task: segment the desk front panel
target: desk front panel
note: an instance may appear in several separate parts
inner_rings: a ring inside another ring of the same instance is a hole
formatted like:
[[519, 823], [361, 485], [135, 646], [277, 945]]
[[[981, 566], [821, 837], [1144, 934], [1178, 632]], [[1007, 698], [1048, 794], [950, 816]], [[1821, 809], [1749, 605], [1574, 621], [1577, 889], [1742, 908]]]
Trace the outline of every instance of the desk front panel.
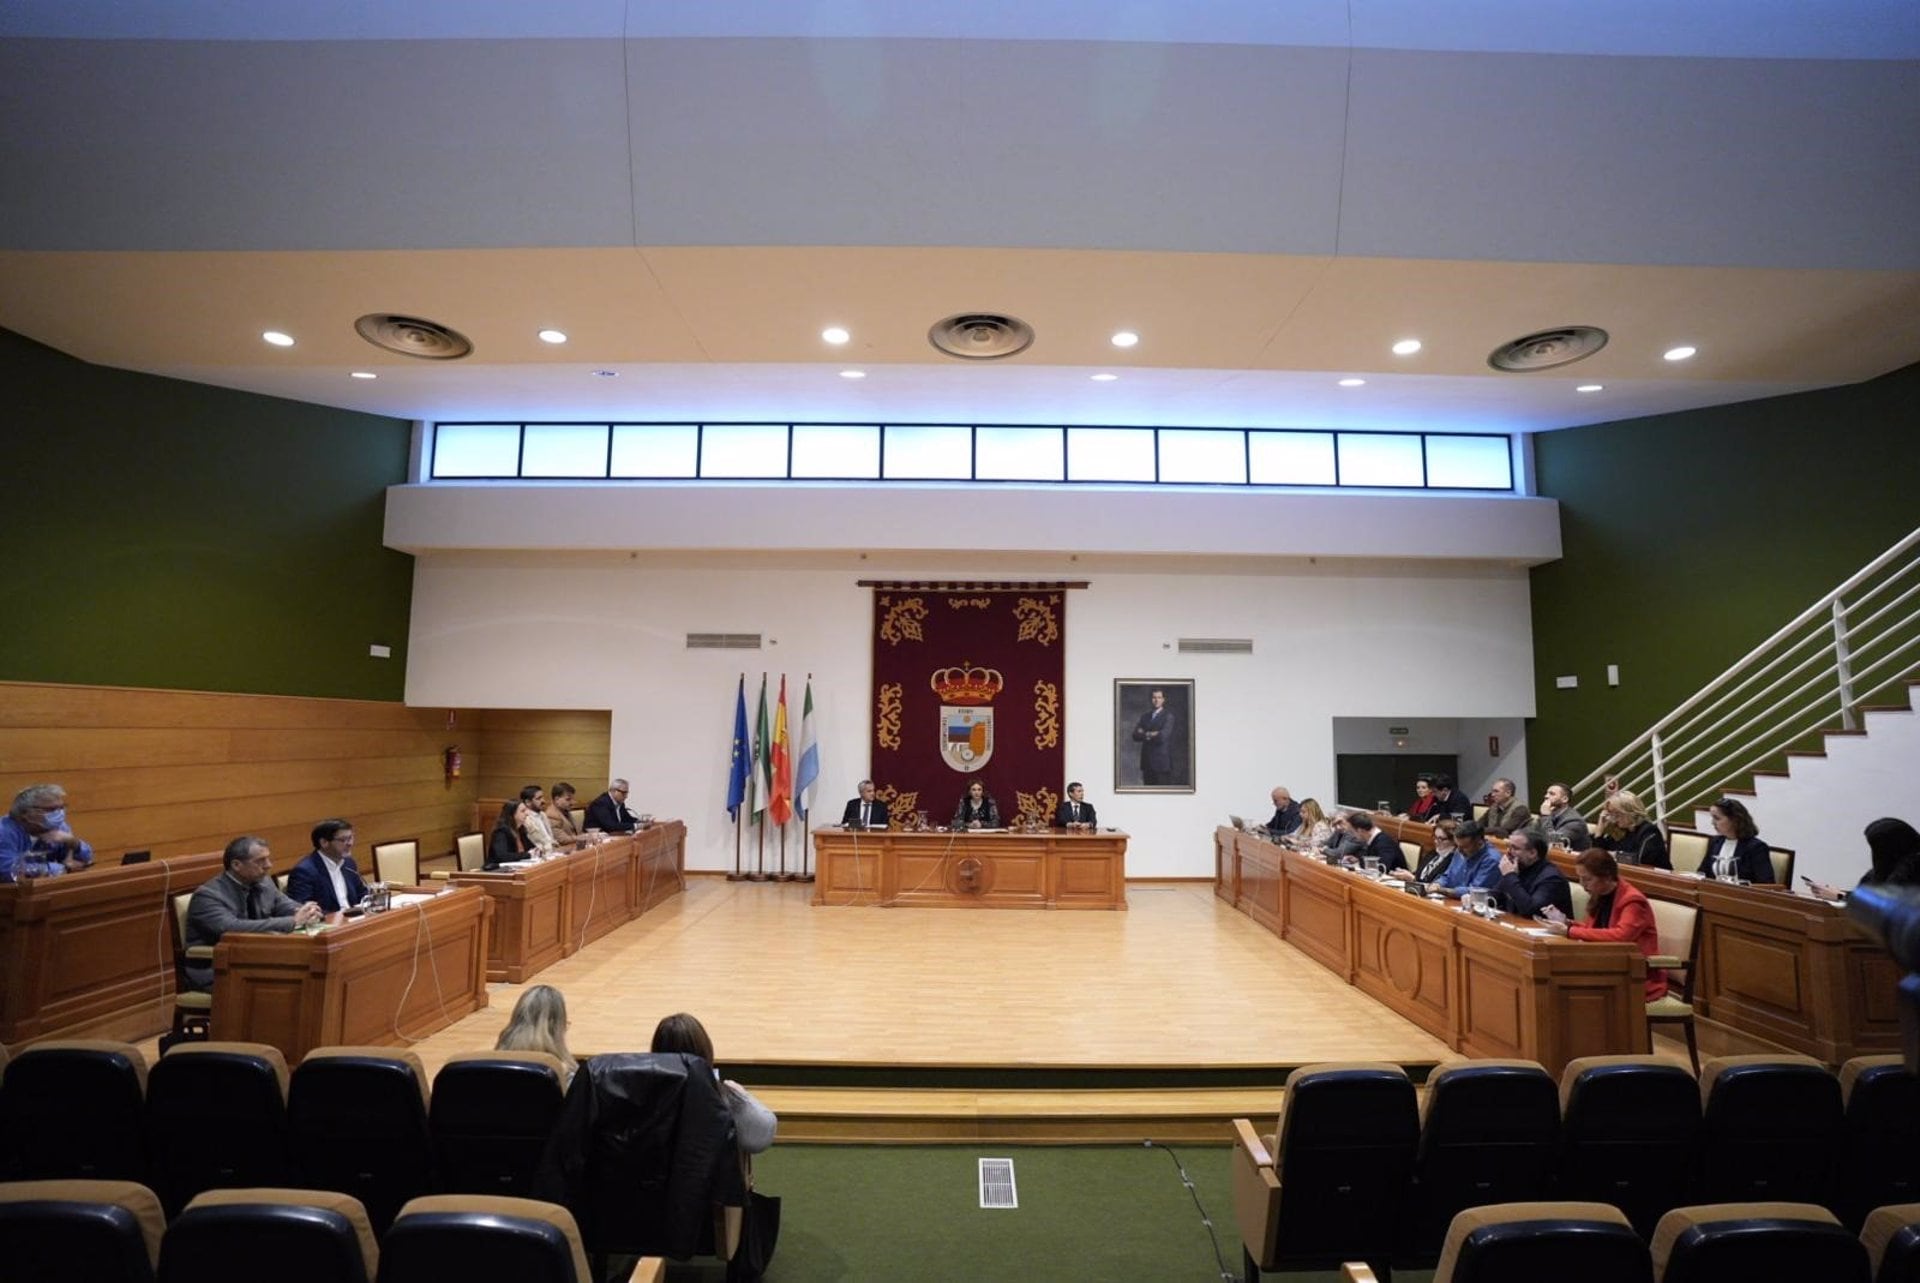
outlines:
[[1125, 909], [1125, 834], [1074, 834], [854, 832], [835, 828], [813, 832], [816, 873], [814, 905], [879, 904], [906, 907]]

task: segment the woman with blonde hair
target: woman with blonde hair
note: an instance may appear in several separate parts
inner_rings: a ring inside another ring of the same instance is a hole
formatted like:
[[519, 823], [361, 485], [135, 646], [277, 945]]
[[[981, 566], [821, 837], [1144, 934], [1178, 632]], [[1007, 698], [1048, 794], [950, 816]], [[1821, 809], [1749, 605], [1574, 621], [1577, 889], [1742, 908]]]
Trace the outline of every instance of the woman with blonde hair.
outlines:
[[563, 1066], [566, 1080], [570, 1082], [579, 1065], [567, 1048], [566, 1035], [570, 1025], [563, 993], [550, 985], [539, 984], [529, 988], [520, 997], [507, 1024], [496, 1041], [495, 1050], [544, 1052], [557, 1058]]
[[1308, 797], [1300, 803], [1300, 822], [1298, 828], [1289, 837], [1290, 844], [1309, 850], [1314, 849], [1324, 842], [1331, 832], [1331, 824], [1317, 800]]
[[1600, 813], [1600, 832], [1594, 844], [1614, 854], [1618, 861], [1671, 870], [1672, 866], [1666, 843], [1657, 825], [1653, 823], [1644, 803], [1631, 791], [1621, 789], [1608, 796]]

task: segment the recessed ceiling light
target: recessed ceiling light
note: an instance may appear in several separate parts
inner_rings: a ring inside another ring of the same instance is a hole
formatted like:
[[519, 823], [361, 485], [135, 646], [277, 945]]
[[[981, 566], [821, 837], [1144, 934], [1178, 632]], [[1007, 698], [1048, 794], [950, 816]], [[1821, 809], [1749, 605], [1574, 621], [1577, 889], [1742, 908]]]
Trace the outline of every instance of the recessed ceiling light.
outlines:
[[840, 345], [847, 343], [850, 339], [850, 332], [842, 327], [834, 326], [824, 329], [821, 333], [821, 338], [829, 344]]
[[554, 329], [541, 329], [536, 336], [543, 342], [554, 345], [565, 344], [569, 339], [565, 332]]
[[839, 372], [842, 379], [856, 380], [863, 379], [868, 376], [864, 370], [848, 369]]
[[1338, 381], [1338, 386], [1349, 388], [1364, 386], [1367, 380], [1356, 377], [1348, 377]]
[[1696, 347], [1689, 345], [1681, 345], [1667, 350], [1663, 355], [1665, 360], [1672, 362], [1684, 361], [1696, 355]]
[[269, 330], [262, 333], [261, 337], [265, 342], [278, 347], [290, 347], [294, 345], [295, 341], [291, 335], [275, 330]]
[[372, 380], [378, 377], [376, 373], [367, 371], [354, 371], [350, 373], [350, 378], [361, 380]]
[[1423, 344], [1419, 339], [1407, 338], [1394, 343], [1391, 349], [1394, 354], [1403, 356], [1415, 354], [1422, 350]]
[[1131, 348], [1139, 343], [1139, 336], [1135, 332], [1123, 330], [1112, 335], [1111, 340], [1112, 345], [1122, 348]]
[[1113, 373], [1097, 373], [1090, 376], [1092, 381], [1101, 382], [1109, 382], [1116, 381], [1119, 376]]
[[592, 372], [595, 377], [608, 378], [614, 378], [618, 377], [618, 372], [610, 369], [597, 369]]
[[1603, 385], [1595, 383], [1589, 384], [1578, 385], [1575, 390], [1579, 393], [1594, 393], [1603, 390]]

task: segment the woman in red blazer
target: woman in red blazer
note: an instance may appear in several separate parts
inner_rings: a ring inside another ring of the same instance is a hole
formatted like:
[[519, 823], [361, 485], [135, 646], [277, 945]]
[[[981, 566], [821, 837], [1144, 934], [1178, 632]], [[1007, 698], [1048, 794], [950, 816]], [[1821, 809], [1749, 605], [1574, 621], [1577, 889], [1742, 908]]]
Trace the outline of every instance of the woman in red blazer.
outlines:
[[[1589, 915], [1583, 922], [1571, 923], [1553, 905], [1544, 909], [1540, 923], [1548, 929], [1576, 940], [1634, 942], [1645, 957], [1661, 953], [1655, 917], [1645, 894], [1619, 879], [1617, 863], [1613, 854], [1596, 846], [1576, 857], [1577, 877], [1589, 896]], [[1650, 1002], [1665, 996], [1668, 986], [1665, 971], [1649, 967], [1646, 980], [1645, 998]]]

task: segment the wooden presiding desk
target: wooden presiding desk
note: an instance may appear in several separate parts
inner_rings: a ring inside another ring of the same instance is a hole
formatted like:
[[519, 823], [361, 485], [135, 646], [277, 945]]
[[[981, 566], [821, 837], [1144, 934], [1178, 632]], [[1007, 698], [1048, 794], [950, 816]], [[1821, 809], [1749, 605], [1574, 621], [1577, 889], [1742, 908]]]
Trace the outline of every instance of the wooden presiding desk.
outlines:
[[138, 1039], [168, 1027], [174, 994], [174, 966], [168, 896], [191, 890], [221, 871], [220, 852], [167, 857], [132, 866], [99, 864], [84, 872], [0, 885], [0, 1043], [11, 1044], [54, 1036], [91, 1036]]
[[1076, 833], [1050, 830], [1032, 834], [1004, 831], [905, 832], [888, 830], [864, 831], [832, 827], [813, 830], [816, 871], [814, 905], [876, 905], [885, 906], [1126, 910], [1125, 861], [1127, 834], [1111, 831]]
[[1378, 882], [1225, 825], [1216, 831], [1216, 895], [1277, 933], [1282, 939], [1464, 1055], [1535, 1059], [1557, 1076], [1569, 1061], [1580, 1056], [1645, 1052], [1650, 1045], [1644, 1011], [1645, 961], [1632, 945], [1588, 943], [1526, 933], [1524, 919], [1485, 920], [1407, 893], [1396, 883]]
[[[1884, 946], [1850, 920], [1842, 907], [1773, 885], [1741, 886], [1671, 871], [1621, 863], [1621, 876], [1651, 898], [1693, 905], [1699, 909], [1700, 969], [1694, 988], [1695, 1010], [1702, 1017], [1836, 1066], [1855, 1056], [1898, 1052], [1902, 1048], [1896, 995], [1901, 973]], [[1431, 826], [1376, 815], [1376, 823], [1397, 838], [1432, 850]], [[1549, 855], [1573, 880], [1574, 854], [1556, 847]]]
[[632, 835], [614, 835], [598, 844], [521, 868], [491, 872], [460, 872], [453, 875], [453, 884], [477, 888], [492, 902], [493, 912], [486, 952], [486, 979], [516, 984], [684, 890], [685, 824], [675, 820], [657, 823]]
[[[425, 890], [426, 899], [314, 933], [228, 932], [215, 948], [212, 1038], [271, 1043], [294, 1065], [314, 1046], [394, 1044], [429, 1035], [488, 1005], [485, 971], [490, 900], [476, 888], [452, 887], [437, 895]], [[412, 892], [396, 888], [396, 898]]]

